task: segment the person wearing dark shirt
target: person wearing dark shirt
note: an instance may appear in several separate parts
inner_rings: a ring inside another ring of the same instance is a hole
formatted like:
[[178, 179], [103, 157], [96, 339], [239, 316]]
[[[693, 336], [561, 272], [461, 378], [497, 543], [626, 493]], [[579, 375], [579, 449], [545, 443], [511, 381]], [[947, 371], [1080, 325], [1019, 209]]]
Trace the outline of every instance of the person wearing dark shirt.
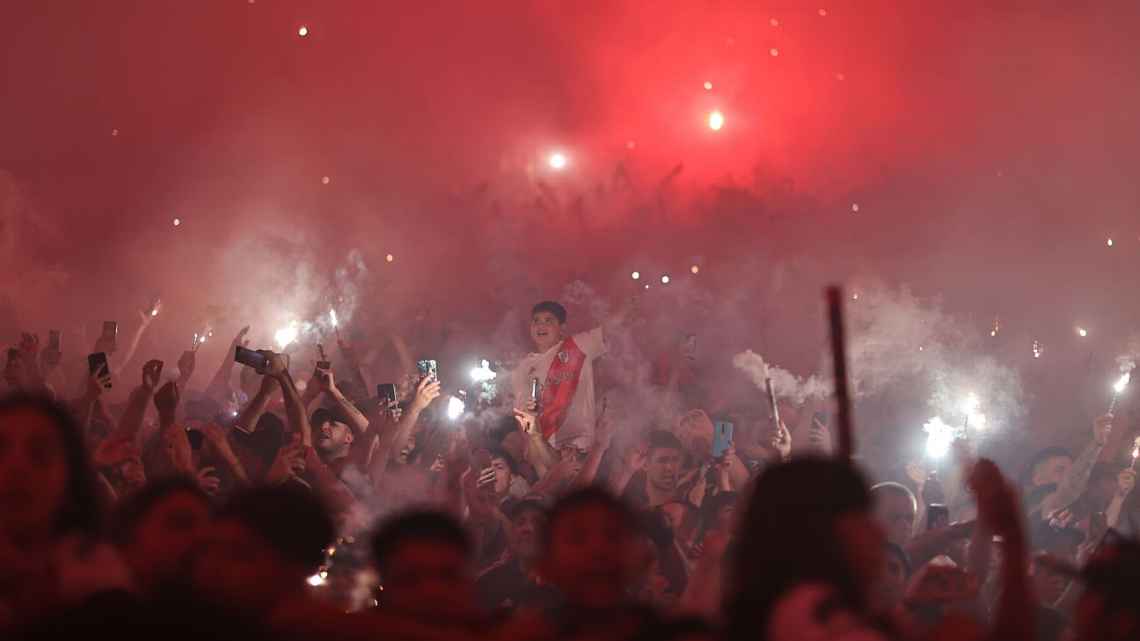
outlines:
[[477, 579], [476, 592], [481, 607], [488, 610], [510, 610], [522, 606], [540, 607], [551, 599], [551, 588], [540, 585], [536, 580], [536, 565], [538, 558], [539, 542], [544, 533], [546, 525], [546, 509], [539, 501], [532, 499], [523, 499], [510, 502], [504, 506], [504, 511], [510, 520], [510, 527], [507, 533], [507, 550], [500, 561], [487, 568]]

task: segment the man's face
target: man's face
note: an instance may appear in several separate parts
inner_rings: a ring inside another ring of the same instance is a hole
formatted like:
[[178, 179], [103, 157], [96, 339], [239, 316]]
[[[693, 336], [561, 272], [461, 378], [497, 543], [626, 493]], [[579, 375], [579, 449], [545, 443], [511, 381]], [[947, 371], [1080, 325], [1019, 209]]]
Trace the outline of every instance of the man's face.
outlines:
[[547, 311], [539, 311], [532, 316], [530, 327], [531, 337], [537, 352], [544, 352], [558, 344], [562, 337], [562, 324], [555, 315]]
[[187, 492], [178, 492], [159, 501], [135, 526], [130, 543], [125, 550], [125, 556], [136, 577], [149, 585], [165, 578], [173, 578], [192, 547], [206, 528], [209, 518], [209, 505], [198, 496]]
[[341, 458], [347, 456], [354, 439], [351, 429], [344, 423], [336, 421], [328, 421], [321, 425], [318, 446], [325, 455], [332, 458]]
[[678, 474], [683, 454], [678, 450], [670, 448], [659, 448], [650, 452], [646, 468], [648, 481], [652, 486], [661, 491], [669, 492], [676, 489]]
[[638, 574], [642, 564], [634, 535], [623, 521], [616, 517], [609, 508], [601, 505], [590, 504], [581, 506], [563, 514], [553, 523], [543, 561], [543, 575], [562, 591], [572, 605], [600, 608], [616, 606], [624, 600], [627, 589]]
[[1054, 484], [1059, 485], [1068, 473], [1072, 463], [1072, 459], [1066, 456], [1056, 456], [1040, 462], [1034, 468], [1032, 481], [1035, 486]]
[[395, 459], [397, 463], [402, 464], [409, 463], [410, 457], [416, 446], [417, 437], [414, 433], [409, 436], [405, 445], [400, 451], [395, 453]]
[[546, 515], [540, 511], [533, 509], [525, 509], [511, 519], [511, 526], [508, 536], [508, 542], [512, 552], [516, 558], [529, 562], [533, 561], [538, 556], [540, 536], [546, 526]]
[[412, 540], [399, 544], [392, 552], [381, 577], [385, 605], [406, 613], [432, 616], [469, 613], [474, 605], [474, 579], [462, 549], [445, 542], [429, 540]]
[[500, 496], [505, 495], [509, 489], [511, 480], [511, 473], [509, 463], [501, 458], [493, 458], [491, 462], [491, 467], [495, 473], [495, 478], [493, 486], [495, 495]]
[[49, 530], [58, 511], [64, 504], [69, 473], [65, 459], [64, 446], [58, 430], [53, 425], [49, 417], [33, 409], [19, 408], [0, 416], [0, 515], [0, 533], [7, 529], [13, 532], [42, 534]]
[[875, 516], [886, 531], [888, 542], [901, 546], [905, 546], [912, 536], [915, 516], [915, 506], [908, 496], [896, 491], [882, 491], [876, 500], [875, 511]]

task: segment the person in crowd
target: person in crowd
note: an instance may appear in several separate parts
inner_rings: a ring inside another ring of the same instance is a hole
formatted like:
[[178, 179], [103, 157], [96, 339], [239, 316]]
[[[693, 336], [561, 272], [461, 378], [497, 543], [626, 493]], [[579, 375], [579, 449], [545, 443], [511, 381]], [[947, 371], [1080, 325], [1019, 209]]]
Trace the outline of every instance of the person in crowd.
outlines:
[[[614, 483], [624, 500], [641, 509], [654, 508], [682, 497], [683, 481], [681, 477], [684, 449], [679, 439], [670, 432], [662, 430], [651, 430], [644, 455], [635, 450], [627, 455]], [[696, 477], [695, 473], [690, 475], [690, 482]]]
[[111, 546], [99, 541], [102, 513], [97, 477], [90, 464], [80, 427], [64, 407], [45, 397], [18, 393], [0, 398], [0, 566], [0, 631], [12, 629], [81, 602], [104, 591], [130, 588], [128, 569]]
[[321, 500], [308, 488], [287, 484], [275, 487], [256, 487], [237, 492], [219, 508], [190, 553], [187, 573], [194, 595], [218, 608], [277, 625], [276, 620], [290, 620], [294, 611], [307, 609], [306, 580], [319, 571], [335, 535], [333, 519]]
[[[635, 589], [642, 580], [651, 560], [643, 543], [644, 533], [636, 517], [625, 504], [604, 489], [592, 486], [576, 490], [562, 498], [550, 509], [538, 563], [540, 579], [558, 590], [558, 603], [542, 612], [536, 620], [521, 619], [516, 623], [530, 632], [529, 638], [577, 638], [597, 636], [612, 639], [630, 639], [657, 619], [651, 611], [637, 604], [634, 597]], [[505, 636], [513, 637], [510, 630]]]
[[471, 538], [460, 523], [445, 514], [432, 511], [412, 510], [392, 515], [379, 524], [370, 539], [371, 551], [382, 589], [378, 596], [379, 608], [374, 613], [378, 629], [389, 628], [396, 637], [402, 632], [414, 637], [424, 635], [434, 638], [446, 638], [451, 634], [463, 636], [482, 625], [484, 619], [476, 604], [475, 579], [472, 557], [473, 550]]
[[1084, 491], [1094, 467], [1109, 438], [1112, 428], [1113, 416], [1105, 415], [1096, 419], [1093, 426], [1093, 439], [1076, 458], [1062, 448], [1052, 447], [1041, 450], [1032, 459], [1023, 480], [1026, 508], [1033, 521], [1047, 521], [1055, 514], [1075, 503]]
[[872, 487], [870, 491], [876, 517], [886, 533], [888, 542], [901, 548], [909, 543], [913, 534], [917, 509], [917, 501], [913, 493], [904, 485], [894, 482], [883, 482]]
[[[594, 380], [594, 361], [606, 352], [605, 333], [602, 327], [568, 337], [563, 335], [568, 314], [564, 306], [554, 301], [544, 301], [535, 305], [531, 311], [530, 335], [535, 350], [520, 361], [513, 373], [512, 383], [517, 407], [537, 413], [539, 433], [557, 447], [570, 444], [584, 450], [591, 446], [597, 413]], [[528, 407], [534, 378], [539, 380], [540, 397], [536, 407]]]
[[507, 532], [508, 543], [506, 552], [501, 559], [483, 571], [476, 581], [476, 594], [481, 607], [487, 610], [512, 610], [519, 607], [538, 608], [552, 601], [551, 588], [538, 584], [538, 567], [540, 543], [545, 536], [547, 521], [546, 506], [531, 497], [511, 500], [503, 510], [511, 522]]
[[1073, 636], [1076, 641], [1134, 641], [1140, 638], [1140, 601], [1136, 597], [1136, 586], [1140, 584], [1140, 543], [1133, 541], [1117, 541], [1103, 547], [1077, 575], [1084, 587], [1075, 609], [1073, 624]]
[[111, 539], [120, 550], [132, 573], [135, 588], [140, 594], [149, 595], [178, 580], [194, 546], [206, 530], [210, 520], [210, 506], [209, 499], [196, 480], [185, 477], [170, 477], [150, 483], [135, 493], [123, 498], [114, 512], [111, 527]]

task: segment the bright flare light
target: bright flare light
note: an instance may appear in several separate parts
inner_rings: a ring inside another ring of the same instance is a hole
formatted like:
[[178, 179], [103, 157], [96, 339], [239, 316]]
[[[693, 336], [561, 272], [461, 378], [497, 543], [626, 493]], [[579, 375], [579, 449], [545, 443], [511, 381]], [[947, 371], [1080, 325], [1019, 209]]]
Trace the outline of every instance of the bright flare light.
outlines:
[[385, 258], [386, 262], [390, 263], [394, 261], [394, 256], [391, 254], [387, 254]]
[[305, 580], [310, 586], [317, 587], [325, 585], [327, 581], [327, 571], [322, 570], [317, 573], [310, 576]]
[[301, 25], [298, 30], [298, 35], [303, 38], [309, 36], [309, 30], [307, 26]]
[[1122, 394], [1130, 382], [1131, 378], [1131, 372], [1126, 372], [1113, 384], [1113, 389], [1116, 394]]
[[177, 227], [180, 226], [181, 222], [180, 218], [174, 218], [173, 221], [173, 226]]
[[473, 381], [477, 383], [484, 383], [495, 379], [497, 375], [490, 367], [490, 363], [486, 360], [481, 360], [480, 365], [471, 369], [470, 374]]
[[565, 169], [568, 164], [568, 159], [566, 155], [560, 152], [554, 152], [549, 156], [548, 161], [550, 168], [559, 171]]
[[714, 131], [718, 131], [722, 129], [725, 123], [725, 118], [722, 112], [715, 110], [708, 115], [708, 127]]
[[670, 281], [670, 277], [667, 275], [663, 275], [661, 278], [661, 283], [664, 284], [668, 284]]
[[966, 424], [976, 430], [984, 430], [987, 423], [986, 415], [978, 411], [981, 404], [979, 397], [974, 393], [970, 393], [963, 402], [962, 409], [966, 417]]
[[1079, 337], [1088, 337], [1088, 330], [1082, 327], [1079, 327], [1075, 329]]
[[1109, 247], [1113, 247], [1114, 243], [1113, 239], [1109, 237], [1106, 241], [1106, 246]]
[[698, 274], [700, 271], [700, 266], [695, 264], [691, 266], [690, 270], [692, 274]]
[[339, 322], [337, 314], [335, 309], [330, 309], [330, 320], [333, 327], [335, 328], [339, 326]]
[[705, 90], [709, 90], [711, 91], [713, 87], [713, 85], [711, 81], [705, 81], [703, 85], [703, 86]]
[[298, 339], [299, 331], [299, 325], [294, 321], [288, 325], [277, 330], [274, 335], [274, 339], [277, 344], [279, 349], [284, 349]]
[[465, 410], [465, 404], [462, 400], [455, 396], [449, 397], [446, 413], [449, 420], [455, 420], [463, 414]]
[[637, 271], [635, 271], [631, 273], [631, 279], [636, 280], [640, 279], [640, 273]]
[[934, 417], [927, 422], [923, 427], [923, 431], [927, 433], [926, 453], [930, 458], [939, 459], [944, 458], [949, 452], [951, 446], [955, 438], [955, 429], [944, 423], [940, 417]]

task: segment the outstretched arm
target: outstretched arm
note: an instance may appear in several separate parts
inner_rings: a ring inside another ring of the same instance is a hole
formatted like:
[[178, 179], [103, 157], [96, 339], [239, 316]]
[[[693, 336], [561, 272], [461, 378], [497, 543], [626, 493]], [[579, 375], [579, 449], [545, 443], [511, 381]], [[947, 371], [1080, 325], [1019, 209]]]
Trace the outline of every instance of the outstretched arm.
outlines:
[[1065, 477], [1059, 485], [1057, 490], [1045, 498], [1041, 506], [1041, 513], [1046, 519], [1055, 512], [1069, 506], [1076, 501], [1085, 490], [1088, 480], [1111, 431], [1113, 417], [1108, 414], [1097, 419], [1094, 425], [1094, 439], [1082, 452], [1073, 463]]

